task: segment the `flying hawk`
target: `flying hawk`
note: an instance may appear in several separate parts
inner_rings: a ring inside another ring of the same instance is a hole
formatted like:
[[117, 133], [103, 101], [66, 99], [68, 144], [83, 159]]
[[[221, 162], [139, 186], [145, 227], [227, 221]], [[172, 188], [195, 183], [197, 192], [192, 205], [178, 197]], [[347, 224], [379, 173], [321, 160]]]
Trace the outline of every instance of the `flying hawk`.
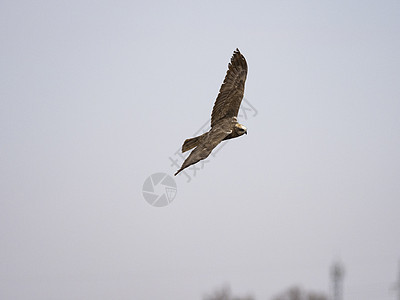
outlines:
[[247, 64], [245, 58], [237, 48], [233, 54], [231, 61], [228, 66], [228, 70], [214, 105], [211, 116], [211, 129], [207, 132], [197, 137], [186, 139], [182, 146], [182, 153], [195, 148], [186, 159], [179, 170], [175, 174], [175, 176], [184, 169], [208, 157], [214, 148], [221, 142], [228, 139], [235, 138], [247, 133], [247, 128], [237, 122], [237, 117], [239, 109], [244, 93], [245, 82], [247, 74]]

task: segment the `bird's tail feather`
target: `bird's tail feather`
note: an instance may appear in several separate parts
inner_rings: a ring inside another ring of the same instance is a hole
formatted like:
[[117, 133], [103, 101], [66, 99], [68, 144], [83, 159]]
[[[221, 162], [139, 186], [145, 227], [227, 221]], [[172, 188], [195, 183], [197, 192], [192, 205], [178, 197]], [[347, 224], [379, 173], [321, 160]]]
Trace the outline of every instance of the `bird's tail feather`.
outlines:
[[199, 137], [190, 138], [185, 140], [182, 146], [182, 151], [183, 153], [195, 147], [199, 144], [200, 138], [202, 136], [197, 136]]

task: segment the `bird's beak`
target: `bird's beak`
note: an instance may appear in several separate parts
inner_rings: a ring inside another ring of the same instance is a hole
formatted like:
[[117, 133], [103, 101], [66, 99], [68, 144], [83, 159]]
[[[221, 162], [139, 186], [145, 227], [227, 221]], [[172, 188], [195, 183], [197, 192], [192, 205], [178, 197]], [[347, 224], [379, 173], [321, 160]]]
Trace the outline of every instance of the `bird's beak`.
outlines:
[[246, 136], [247, 134], [247, 129], [245, 132]]

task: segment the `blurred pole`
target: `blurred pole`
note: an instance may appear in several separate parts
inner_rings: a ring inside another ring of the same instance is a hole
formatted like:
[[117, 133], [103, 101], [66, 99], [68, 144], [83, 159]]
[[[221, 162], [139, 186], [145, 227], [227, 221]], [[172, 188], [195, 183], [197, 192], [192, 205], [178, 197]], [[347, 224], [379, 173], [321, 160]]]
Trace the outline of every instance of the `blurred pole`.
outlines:
[[397, 299], [400, 300], [400, 262], [399, 260], [398, 271], [398, 275], [397, 282], [394, 283], [393, 287], [394, 291], [395, 289], [397, 293]]
[[332, 287], [332, 300], [343, 300], [343, 286], [344, 268], [342, 264], [338, 262], [335, 262], [331, 267], [330, 273], [331, 277]]

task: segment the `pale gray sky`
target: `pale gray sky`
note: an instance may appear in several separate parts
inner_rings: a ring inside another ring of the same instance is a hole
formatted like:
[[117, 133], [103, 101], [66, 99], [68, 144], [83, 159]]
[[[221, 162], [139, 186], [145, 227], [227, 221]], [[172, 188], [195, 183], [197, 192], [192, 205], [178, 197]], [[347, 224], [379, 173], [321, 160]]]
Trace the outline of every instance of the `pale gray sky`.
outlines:
[[[333, 260], [340, 258], [346, 266], [345, 299], [364, 300], [388, 300], [396, 297], [389, 289], [396, 278], [400, 249], [400, 1], [154, 1], [3, 1], [0, 5], [0, 256], [0, 299], [92, 299], [177, 300], [198, 299], [222, 284], [229, 283], [235, 294], [251, 293], [259, 300], [267, 300], [294, 283], [320, 292], [329, 290], [328, 270]], [[208, 118], [232, 53], [237, 46], [245, 56], [249, 66], [245, 96], [258, 111], [258, 116], [244, 120], [249, 135], [230, 141], [189, 184], [183, 175], [177, 176], [178, 194], [173, 203], [165, 208], [153, 208], [142, 197], [142, 186], [146, 178], [156, 172], [175, 173], [169, 158]]]

